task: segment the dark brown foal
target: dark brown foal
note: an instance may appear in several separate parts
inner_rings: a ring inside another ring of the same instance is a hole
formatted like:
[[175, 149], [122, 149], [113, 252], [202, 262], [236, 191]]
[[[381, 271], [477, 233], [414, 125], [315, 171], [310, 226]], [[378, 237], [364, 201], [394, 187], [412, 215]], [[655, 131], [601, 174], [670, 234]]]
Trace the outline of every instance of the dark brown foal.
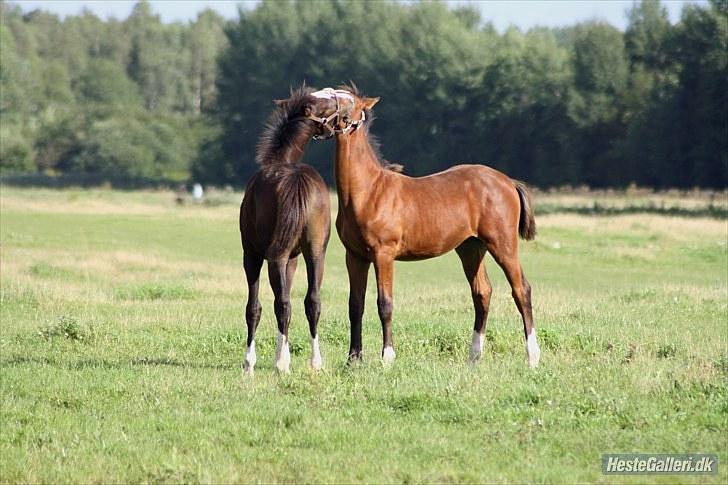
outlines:
[[346, 261], [350, 282], [349, 310], [351, 329], [350, 359], [360, 358], [362, 350], [362, 318], [368, 269], [374, 263], [377, 282], [377, 304], [383, 331], [382, 359], [387, 363], [395, 358], [392, 337], [394, 260], [419, 260], [435, 257], [455, 249], [460, 259], [471, 290], [475, 311], [475, 319], [469, 358], [475, 363], [481, 356], [487, 315], [492, 291], [482, 260], [489, 251], [505, 273], [512, 288], [512, 294], [523, 321], [528, 363], [535, 368], [541, 358], [532, 316], [531, 289], [523, 273], [518, 256], [518, 237], [534, 239], [535, 224], [530, 196], [524, 185], [491, 168], [480, 165], [460, 165], [430, 176], [413, 178], [389, 169], [380, 159], [370, 143], [368, 129], [371, 110], [379, 98], [361, 98], [355, 89], [337, 90], [328, 89], [314, 93], [317, 103], [313, 113], [319, 119], [333, 120], [336, 134], [336, 150], [335, 167], [339, 206], [336, 224], [339, 235], [346, 249]]
[[310, 89], [302, 88], [292, 94], [290, 99], [277, 102], [278, 107], [270, 119], [258, 145], [256, 160], [261, 167], [253, 176], [247, 185], [241, 206], [239, 222], [244, 256], [244, 267], [249, 287], [246, 317], [248, 331], [246, 355], [243, 366], [246, 373], [252, 375], [256, 361], [255, 336], [261, 313], [261, 307], [258, 297], [260, 273], [264, 259], [268, 261], [268, 272], [275, 299], [274, 308], [279, 332], [275, 363], [277, 370], [288, 373], [290, 369], [290, 355], [288, 339], [288, 329], [291, 317], [290, 293], [299, 254], [303, 254], [307, 269], [308, 289], [305, 299], [305, 310], [309, 325], [312, 351], [311, 366], [317, 371], [322, 365], [317, 332], [321, 306], [320, 291], [323, 275], [325, 254], [330, 234], [330, 203], [328, 190], [321, 176], [310, 166], [300, 163], [305, 147], [313, 136], [322, 134], [320, 125], [307, 117], [315, 100]]

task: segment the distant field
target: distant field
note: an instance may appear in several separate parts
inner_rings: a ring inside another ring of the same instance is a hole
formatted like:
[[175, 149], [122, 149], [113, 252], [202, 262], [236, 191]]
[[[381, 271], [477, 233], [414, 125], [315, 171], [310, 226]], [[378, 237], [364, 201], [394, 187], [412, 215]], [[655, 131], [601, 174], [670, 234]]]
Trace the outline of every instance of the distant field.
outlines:
[[[333, 235], [326, 264], [320, 331], [325, 370], [317, 374], [308, 370], [308, 332], [303, 310], [305, 275], [302, 263], [295, 281], [291, 376], [277, 376], [272, 365], [276, 334], [271, 291], [264, 280], [256, 378], [244, 379], [241, 371], [245, 342], [244, 308], [246, 295], [237, 225], [238, 193], [214, 193], [209, 205], [176, 204], [173, 192], [144, 192], [12, 189], [4, 186], [0, 192], [0, 482], [538, 482], [615, 481], [600, 472], [602, 452], [706, 452], [719, 454], [718, 476], [619, 476], [619, 481], [727, 483], [728, 472], [728, 223], [722, 218], [685, 218], [648, 214], [607, 215], [541, 214], [536, 242], [521, 244], [523, 267], [534, 289], [534, 310], [543, 352], [541, 366], [533, 372], [526, 367], [521, 322], [500, 269], [488, 258], [487, 265], [494, 287], [484, 360], [473, 370], [466, 365], [473, 316], [469, 291], [456, 256], [396, 265], [394, 333], [397, 362], [385, 369], [378, 360], [381, 338], [372, 273], [364, 322], [365, 362], [346, 367], [348, 285], [341, 242]], [[687, 208], [711, 203], [708, 199], [676, 197]], [[590, 195], [573, 194], [567, 204], [594, 204]], [[566, 203], [540, 193], [536, 205]]]

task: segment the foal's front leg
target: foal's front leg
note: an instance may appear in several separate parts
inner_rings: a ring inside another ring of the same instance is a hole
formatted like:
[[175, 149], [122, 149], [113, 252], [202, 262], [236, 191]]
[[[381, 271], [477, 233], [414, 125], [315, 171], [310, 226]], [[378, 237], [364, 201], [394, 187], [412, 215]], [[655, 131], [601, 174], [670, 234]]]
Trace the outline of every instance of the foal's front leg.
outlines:
[[346, 255], [346, 265], [350, 283], [349, 304], [350, 338], [349, 361], [361, 360], [362, 356], [362, 320], [364, 309], [366, 290], [370, 261], [359, 258], [347, 250]]
[[392, 333], [393, 293], [394, 263], [394, 258], [387, 253], [381, 253], [376, 255], [374, 264], [376, 273], [378, 297], [377, 302], [379, 316], [382, 324], [383, 338], [382, 360], [386, 364], [393, 362], [395, 358], [395, 352], [393, 348]]

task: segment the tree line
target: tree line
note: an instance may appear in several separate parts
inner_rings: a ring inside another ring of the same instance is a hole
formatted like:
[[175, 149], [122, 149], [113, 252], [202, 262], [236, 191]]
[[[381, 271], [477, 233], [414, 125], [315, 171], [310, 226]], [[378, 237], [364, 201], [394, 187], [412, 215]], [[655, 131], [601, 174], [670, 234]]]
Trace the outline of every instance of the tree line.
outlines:
[[[602, 21], [581, 22], [570, 27], [496, 30], [472, 7], [449, 8], [442, 2], [411, 3], [322, 0], [315, 3], [300, 1], [263, 1], [230, 22], [206, 9], [193, 22], [164, 24], [145, 1], [137, 3], [128, 19], [103, 21], [89, 12], [63, 18], [38, 10], [24, 14], [12, 3], [2, 3], [0, 30], [0, 136], [0, 167], [3, 172], [86, 173], [188, 180], [241, 186], [255, 169], [254, 150], [261, 129], [276, 100], [304, 81], [319, 88], [353, 80], [368, 95], [382, 97], [372, 131], [380, 138], [385, 158], [404, 165], [406, 174], [422, 176], [458, 163], [485, 163], [537, 186], [580, 185], [725, 188], [728, 184], [728, 0], [712, 0], [706, 5], [686, 5], [674, 26], [659, 1], [637, 1], [628, 12], [628, 26], [624, 32]], [[305, 157], [331, 181], [332, 142], [312, 143]]]

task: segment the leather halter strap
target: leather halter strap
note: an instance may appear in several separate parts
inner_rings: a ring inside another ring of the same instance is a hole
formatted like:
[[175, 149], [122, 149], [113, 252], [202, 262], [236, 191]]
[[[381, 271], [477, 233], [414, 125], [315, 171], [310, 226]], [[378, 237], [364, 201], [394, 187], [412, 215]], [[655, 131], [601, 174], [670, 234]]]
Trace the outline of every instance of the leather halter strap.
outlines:
[[[366, 115], [363, 109], [359, 120], [347, 120], [345, 128], [337, 128], [329, 124], [334, 120], [339, 120], [341, 107], [339, 101], [338, 91], [331, 88], [325, 88], [325, 89], [313, 94], [314, 96], [321, 97], [333, 97], [336, 103], [336, 109], [332, 114], [327, 117], [319, 117], [312, 115], [304, 117], [320, 124], [322, 126], [326, 128], [327, 132], [325, 135], [316, 135], [312, 138], [319, 140], [332, 138], [335, 134], [347, 134], [357, 130], [362, 123], [366, 120]], [[317, 96], [319, 92], [322, 95]], [[349, 93], [345, 93], [350, 97]]]

